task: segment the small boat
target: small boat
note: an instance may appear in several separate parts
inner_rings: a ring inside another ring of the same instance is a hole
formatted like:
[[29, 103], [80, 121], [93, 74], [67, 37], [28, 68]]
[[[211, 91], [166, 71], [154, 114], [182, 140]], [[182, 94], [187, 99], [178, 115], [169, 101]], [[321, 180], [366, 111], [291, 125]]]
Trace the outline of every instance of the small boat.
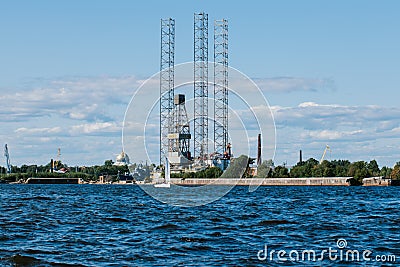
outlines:
[[159, 188], [170, 188], [170, 184], [168, 183], [160, 183], [158, 184], [154, 184], [154, 187]]
[[166, 158], [165, 173], [165, 177], [163, 182], [162, 183], [158, 183], [154, 184], [154, 187], [161, 188], [170, 188], [170, 166], [168, 158]]

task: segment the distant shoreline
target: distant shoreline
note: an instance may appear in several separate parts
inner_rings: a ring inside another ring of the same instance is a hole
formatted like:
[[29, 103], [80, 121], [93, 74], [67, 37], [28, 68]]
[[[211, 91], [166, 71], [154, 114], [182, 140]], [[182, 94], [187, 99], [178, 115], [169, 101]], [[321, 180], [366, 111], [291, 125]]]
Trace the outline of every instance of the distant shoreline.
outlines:
[[[355, 185], [353, 177], [311, 177], [309, 178], [188, 178], [184, 179], [178, 178], [171, 178], [171, 184], [175, 185], [186, 186], [220, 185], [231, 186], [350, 186]], [[138, 181], [135, 183], [116, 182], [112, 183], [89, 183], [77, 178], [42, 178], [39, 177], [35, 178], [30, 178], [24, 181], [9, 183], [7, 184], [93, 184], [97, 185], [101, 184], [124, 185], [151, 185], [155, 183], [145, 183], [142, 181]], [[363, 179], [363, 186], [396, 186], [400, 185], [400, 181], [382, 177], [371, 177]]]

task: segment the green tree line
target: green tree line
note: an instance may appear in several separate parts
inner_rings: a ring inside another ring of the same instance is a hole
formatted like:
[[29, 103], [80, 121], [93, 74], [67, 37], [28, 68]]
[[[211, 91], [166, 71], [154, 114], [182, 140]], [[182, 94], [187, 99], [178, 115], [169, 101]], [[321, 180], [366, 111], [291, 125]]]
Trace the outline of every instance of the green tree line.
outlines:
[[[55, 162], [54, 170], [60, 170], [64, 168], [68, 172], [64, 173], [51, 172], [51, 162], [45, 165], [30, 165], [12, 166], [11, 170], [12, 170], [11, 174], [6, 174], [6, 169], [3, 167], [1, 167], [0, 172], [0, 179], [12, 182], [31, 177], [43, 177], [41, 178], [56, 177], [81, 178], [87, 181], [92, 180], [98, 180], [99, 175], [108, 175], [115, 176], [129, 172], [128, 166], [116, 166], [112, 164], [115, 163], [111, 160], [106, 160], [103, 165], [85, 166], [75, 166], [71, 167], [65, 164], [60, 161]], [[135, 164], [132, 166], [135, 167]]]
[[196, 172], [175, 173], [171, 173], [171, 178], [184, 178], [182, 179], [191, 178], [217, 178], [221, 176], [222, 172], [222, 171], [220, 168], [216, 167], [209, 167], [204, 170]]
[[385, 166], [380, 169], [376, 160], [371, 160], [370, 162], [362, 161], [351, 162], [347, 160], [331, 160], [333, 161], [324, 160], [321, 164], [315, 159], [311, 158], [306, 161], [300, 162], [298, 163], [290, 169], [285, 166], [281, 166], [273, 167], [273, 162], [271, 165], [271, 161], [264, 161], [259, 168], [260, 172], [259, 171], [257, 177], [281, 178], [300, 177], [298, 178], [307, 177], [352, 177], [359, 182], [364, 178], [381, 176], [394, 179], [400, 179], [400, 162], [397, 162], [393, 168]]

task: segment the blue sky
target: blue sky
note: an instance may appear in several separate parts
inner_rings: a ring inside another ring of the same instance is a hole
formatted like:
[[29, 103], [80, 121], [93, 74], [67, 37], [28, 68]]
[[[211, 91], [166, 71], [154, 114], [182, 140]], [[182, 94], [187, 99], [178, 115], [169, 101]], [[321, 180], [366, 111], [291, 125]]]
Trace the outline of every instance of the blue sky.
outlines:
[[63, 161], [70, 165], [101, 164], [106, 159], [113, 158], [121, 149], [121, 125], [126, 106], [141, 81], [159, 70], [160, 18], [172, 17], [176, 19], [176, 64], [192, 60], [193, 13], [203, 11], [209, 14], [210, 24], [215, 19], [225, 18], [229, 20], [229, 62], [231, 66], [243, 72], [257, 82], [271, 105], [277, 126], [277, 148], [275, 160], [278, 165], [287, 160], [289, 165], [297, 163], [299, 149], [303, 149], [305, 157], [320, 158], [326, 143], [332, 147], [332, 159], [369, 160], [376, 158], [381, 165], [391, 165], [400, 160], [400, 109], [398, 105], [400, 81], [400, 21], [399, 17], [400, 1], [247, 1], [238, 3], [231, 1], [17, 1], [1, 1], [0, 8], [0, 98], [2, 105], [0, 112], [0, 141], [9, 144], [12, 164], [46, 164], [57, 152], [57, 148], [61, 147]]

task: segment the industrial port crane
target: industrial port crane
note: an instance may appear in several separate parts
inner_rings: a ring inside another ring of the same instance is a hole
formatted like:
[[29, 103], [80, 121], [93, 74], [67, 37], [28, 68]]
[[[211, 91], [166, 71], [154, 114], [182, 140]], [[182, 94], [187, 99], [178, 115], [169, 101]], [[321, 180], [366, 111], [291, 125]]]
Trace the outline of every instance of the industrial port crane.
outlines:
[[320, 163], [319, 161], [320, 165], [323, 161], [327, 151], [329, 150], [331, 153], [331, 150], [329, 146], [330, 145], [326, 145], [326, 147], [321, 158]]
[[5, 145], [4, 151], [4, 155], [6, 159], [6, 161], [7, 173], [10, 174], [11, 172], [11, 166], [9, 154], [8, 147], [6, 143]]

